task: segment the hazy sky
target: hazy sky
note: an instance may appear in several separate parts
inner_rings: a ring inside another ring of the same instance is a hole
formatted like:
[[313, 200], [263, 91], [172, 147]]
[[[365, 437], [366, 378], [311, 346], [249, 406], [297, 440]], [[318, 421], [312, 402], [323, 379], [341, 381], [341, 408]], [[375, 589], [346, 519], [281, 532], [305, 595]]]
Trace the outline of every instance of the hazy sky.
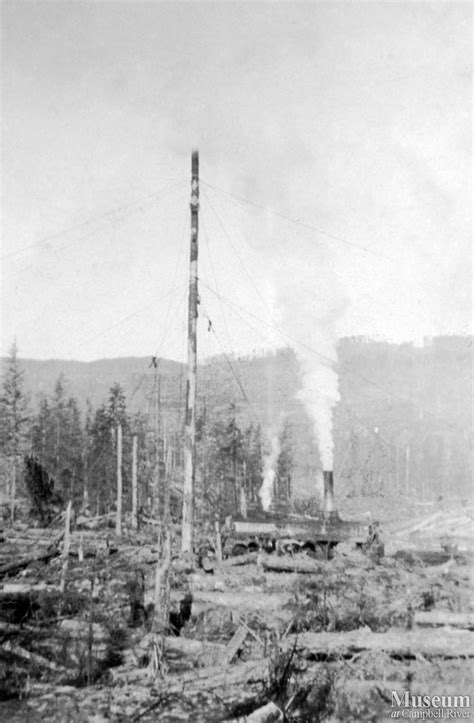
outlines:
[[190, 149], [199, 147], [202, 179], [200, 254], [200, 353], [245, 352], [304, 340], [316, 344], [329, 319], [337, 335], [361, 334], [398, 341], [420, 339], [427, 335], [471, 332], [471, 115], [471, 3], [442, 2], [277, 2], [12, 2], [2, 3], [2, 353], [16, 337], [22, 357], [87, 359], [155, 353], [177, 359], [184, 355], [189, 218]]

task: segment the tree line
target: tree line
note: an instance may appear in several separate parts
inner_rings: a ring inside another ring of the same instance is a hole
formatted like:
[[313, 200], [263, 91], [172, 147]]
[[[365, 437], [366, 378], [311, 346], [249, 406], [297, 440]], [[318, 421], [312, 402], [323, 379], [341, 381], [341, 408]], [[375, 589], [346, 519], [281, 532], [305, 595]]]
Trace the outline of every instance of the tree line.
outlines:
[[[60, 375], [51, 394], [41, 394], [35, 410], [24, 390], [24, 379], [14, 344], [5, 365], [0, 402], [0, 440], [4, 492], [7, 487], [11, 510], [13, 499], [21, 500], [27, 495], [41, 518], [43, 509], [37, 500], [48, 493], [58, 506], [71, 500], [75, 509], [91, 516], [99, 516], [115, 509], [117, 482], [117, 451], [119, 426], [121, 431], [122, 451], [123, 511], [132, 510], [132, 458], [133, 440], [136, 436], [139, 509], [143, 517], [157, 517], [161, 503], [164, 479], [171, 488], [171, 516], [178, 520], [181, 514], [181, 491], [183, 475], [182, 442], [184, 427], [161, 431], [156, 418], [160, 411], [129, 413], [125, 393], [119, 383], [112, 384], [104, 401], [94, 409], [88, 402], [85, 414], [81, 413], [78, 400], [69, 393], [67, 379]], [[206, 408], [197, 419], [195, 501], [197, 522], [208, 517], [241, 513], [260, 508], [258, 492], [261, 486], [266, 443], [259, 425], [251, 424], [243, 428], [238, 424], [236, 405], [232, 405], [217, 418]], [[291, 430], [287, 424], [280, 434], [280, 453], [276, 465], [274, 509], [287, 509], [290, 503], [292, 465]]]

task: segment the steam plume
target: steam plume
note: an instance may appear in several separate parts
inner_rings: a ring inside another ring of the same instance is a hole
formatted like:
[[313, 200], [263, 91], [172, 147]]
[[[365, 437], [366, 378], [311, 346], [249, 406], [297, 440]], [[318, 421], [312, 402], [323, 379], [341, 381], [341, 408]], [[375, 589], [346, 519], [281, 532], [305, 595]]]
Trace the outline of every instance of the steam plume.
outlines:
[[[338, 386], [337, 359], [337, 324], [343, 313], [346, 305], [337, 286], [337, 279], [326, 261], [314, 266], [306, 265], [293, 261], [286, 265], [285, 279], [280, 283], [281, 293], [279, 300], [283, 327], [290, 340], [295, 342], [294, 347], [300, 363], [302, 385], [297, 396], [302, 400], [311, 419], [323, 469], [333, 470], [333, 410], [340, 398]], [[307, 258], [311, 258], [310, 251]]]
[[338, 386], [338, 375], [336, 369], [337, 358], [336, 349], [336, 341], [326, 328], [326, 334], [313, 334], [313, 340], [316, 340], [316, 348], [321, 355], [317, 357], [309, 351], [298, 354], [302, 369], [302, 379], [303, 385], [298, 395], [304, 403], [313, 423], [314, 430], [318, 445], [321, 462], [324, 470], [333, 470], [333, 450], [334, 446], [333, 433], [333, 409], [340, 398]]
[[269, 511], [273, 499], [277, 460], [280, 453], [280, 445], [278, 435], [274, 434], [270, 438], [270, 452], [264, 456], [263, 462], [264, 466], [263, 473], [263, 482], [259, 492], [259, 496], [261, 500], [263, 511]]

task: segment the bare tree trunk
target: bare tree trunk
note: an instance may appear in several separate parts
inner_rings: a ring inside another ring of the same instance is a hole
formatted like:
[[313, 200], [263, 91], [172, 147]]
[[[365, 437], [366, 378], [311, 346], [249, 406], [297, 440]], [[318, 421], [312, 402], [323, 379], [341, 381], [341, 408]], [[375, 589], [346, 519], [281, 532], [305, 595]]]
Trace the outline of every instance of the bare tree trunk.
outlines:
[[122, 535], [122, 428], [120, 423], [117, 428], [117, 496], [116, 519], [116, 527], [115, 529], [117, 537]]
[[170, 581], [169, 577], [171, 562], [171, 545], [170, 526], [160, 526], [159, 543], [159, 558], [156, 568], [154, 599], [154, 610], [153, 631], [154, 633], [152, 645], [151, 668], [153, 676], [158, 676], [163, 677], [167, 670], [166, 663], [164, 659], [165, 643], [165, 638], [168, 631], [170, 602]]
[[132, 528], [137, 531], [138, 528], [138, 501], [137, 478], [137, 437], [135, 434], [133, 437], [132, 464]]
[[156, 569], [154, 602], [155, 606], [155, 617], [154, 624], [155, 632], [165, 634], [168, 625], [169, 615], [169, 601], [170, 595], [169, 580], [169, 576], [171, 560], [171, 539], [169, 527], [166, 529], [162, 529], [160, 537], [160, 557], [158, 561]]
[[15, 516], [15, 509], [16, 487], [16, 458], [14, 455], [13, 460], [12, 468], [11, 487], [11, 524], [13, 527]]
[[67, 506], [65, 520], [65, 530], [64, 534], [63, 555], [63, 563], [61, 576], [60, 589], [61, 592], [64, 593], [66, 583], [66, 579], [68, 567], [69, 558], [70, 542], [70, 524], [71, 518], [72, 504], [71, 499]]
[[222, 563], [223, 558], [222, 553], [222, 542], [220, 528], [219, 520], [217, 518], [215, 522], [216, 542], [216, 556], [219, 564]]
[[395, 479], [395, 490], [398, 497], [398, 495], [400, 490], [399, 475], [399, 452], [398, 443], [396, 443], [394, 450], [394, 457]]
[[155, 589], [155, 613], [154, 628], [156, 632], [165, 635], [168, 626], [170, 602], [170, 581], [171, 555], [171, 537], [170, 514], [170, 477], [167, 471], [164, 481], [164, 494], [162, 510], [162, 517], [160, 521], [159, 531], [158, 550], [159, 558], [156, 566]]
[[407, 443], [405, 450], [405, 487], [407, 496], [410, 497], [410, 447]]
[[161, 395], [161, 376], [155, 374], [154, 387], [154, 443], [155, 451], [153, 485], [152, 495], [153, 503], [153, 516], [157, 519], [160, 509], [160, 456], [160, 417]]

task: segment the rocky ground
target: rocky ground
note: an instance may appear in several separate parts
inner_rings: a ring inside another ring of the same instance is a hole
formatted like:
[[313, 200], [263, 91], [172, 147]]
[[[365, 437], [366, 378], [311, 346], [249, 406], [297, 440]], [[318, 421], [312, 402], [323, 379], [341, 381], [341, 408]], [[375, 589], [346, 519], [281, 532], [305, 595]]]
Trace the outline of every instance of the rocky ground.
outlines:
[[32, 530], [25, 526], [8, 532], [0, 546], [0, 718], [7, 721], [203, 721], [379, 721], [391, 718], [391, 690], [424, 695], [469, 695], [472, 691], [471, 659], [474, 655], [474, 601], [469, 554], [443, 554], [432, 563], [414, 550], [376, 560], [341, 544], [332, 560], [324, 561], [300, 557], [248, 556], [241, 566], [234, 557], [211, 572], [187, 572], [175, 564], [172, 571], [170, 627], [163, 636], [153, 631], [153, 596], [157, 550], [149, 541], [156, 535], [153, 528], [117, 538], [110, 529], [73, 533], [67, 570], [64, 563], [60, 530]]

